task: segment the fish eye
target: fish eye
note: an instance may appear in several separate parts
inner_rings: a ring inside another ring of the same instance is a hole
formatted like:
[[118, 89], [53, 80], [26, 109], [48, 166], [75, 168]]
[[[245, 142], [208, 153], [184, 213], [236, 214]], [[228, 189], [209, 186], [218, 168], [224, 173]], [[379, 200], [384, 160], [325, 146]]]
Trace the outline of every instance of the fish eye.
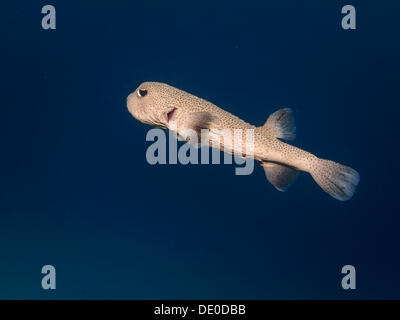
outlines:
[[147, 95], [147, 90], [143, 89], [138, 89], [137, 93], [139, 97], [143, 97]]

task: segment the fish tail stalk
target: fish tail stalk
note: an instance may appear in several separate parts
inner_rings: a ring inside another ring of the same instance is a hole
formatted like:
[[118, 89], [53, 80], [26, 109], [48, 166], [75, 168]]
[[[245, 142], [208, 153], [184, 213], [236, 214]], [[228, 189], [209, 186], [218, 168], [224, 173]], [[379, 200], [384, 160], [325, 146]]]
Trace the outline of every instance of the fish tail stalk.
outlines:
[[318, 185], [326, 192], [336, 199], [342, 201], [348, 200], [352, 197], [359, 182], [359, 176], [358, 172], [351, 168], [329, 160], [315, 158], [309, 170], [309, 172]]
[[[271, 142], [270, 140], [264, 155], [264, 160], [260, 162], [264, 169], [268, 181], [272, 184], [280, 191], [286, 191], [289, 186], [293, 183], [299, 170], [310, 173], [318, 185], [326, 192], [334, 198], [341, 201], [349, 200], [354, 194], [356, 187], [359, 182], [359, 176], [358, 172], [351, 168], [329, 160], [321, 159], [310, 153], [280, 141], [275, 143], [277, 152], [270, 148]], [[270, 116], [265, 124], [261, 129], [281, 139], [290, 140], [295, 138], [296, 127], [291, 109], [285, 108], [277, 111]]]

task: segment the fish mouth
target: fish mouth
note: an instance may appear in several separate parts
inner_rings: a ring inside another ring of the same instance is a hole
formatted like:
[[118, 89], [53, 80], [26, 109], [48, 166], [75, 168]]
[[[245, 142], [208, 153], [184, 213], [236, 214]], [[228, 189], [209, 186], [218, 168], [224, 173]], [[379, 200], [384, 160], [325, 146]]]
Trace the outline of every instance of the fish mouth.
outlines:
[[167, 115], [168, 123], [173, 120], [174, 115], [176, 110], [178, 109], [174, 108], [172, 110], [167, 113]]

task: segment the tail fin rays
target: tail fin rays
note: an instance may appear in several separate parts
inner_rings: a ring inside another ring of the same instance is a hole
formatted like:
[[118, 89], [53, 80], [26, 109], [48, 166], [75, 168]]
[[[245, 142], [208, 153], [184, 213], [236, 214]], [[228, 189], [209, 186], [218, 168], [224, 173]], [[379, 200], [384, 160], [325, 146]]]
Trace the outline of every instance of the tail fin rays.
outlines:
[[360, 178], [358, 172], [351, 168], [329, 160], [322, 159], [318, 159], [316, 163], [310, 171], [310, 173], [316, 182], [323, 190], [329, 194], [334, 198], [341, 201], [345, 201], [350, 199], [353, 195], [358, 184]]

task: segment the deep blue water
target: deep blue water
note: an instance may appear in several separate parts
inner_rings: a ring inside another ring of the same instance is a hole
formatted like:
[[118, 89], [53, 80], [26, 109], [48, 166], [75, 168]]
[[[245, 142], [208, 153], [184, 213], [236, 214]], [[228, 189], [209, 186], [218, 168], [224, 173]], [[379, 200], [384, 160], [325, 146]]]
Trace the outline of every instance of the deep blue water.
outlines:
[[[398, 170], [399, 68], [399, 4], [394, 1], [220, 1], [216, 2], [134, 1], [53, 1], [7, 1], [2, 5], [1, 16], [0, 201], [0, 298], [141, 298], [192, 298], [319, 299], [400, 298], [400, 286]], [[256, 125], [262, 125], [270, 113], [282, 107], [293, 107], [298, 131], [295, 145], [326, 158], [351, 166], [360, 173], [361, 180], [355, 196], [348, 202], [336, 201], [321, 190], [308, 175], [302, 174], [286, 193], [277, 192], [266, 180], [262, 168], [257, 166], [251, 176], [235, 176], [233, 165], [148, 165], [144, 154], [150, 143], [144, 139], [149, 128], [135, 120], [126, 110], [126, 97], [143, 81], [165, 82], [206, 99]], [[57, 269], [57, 290], [47, 292], [41, 288], [41, 267], [48, 263]], [[41, 7], [46, 4], [55, 5], [57, 12], [57, 30], [41, 30]], [[341, 29], [341, 7], [352, 3], [357, 9], [357, 30]], [[341, 267], [348, 264], [355, 265], [357, 290], [341, 289]]]

